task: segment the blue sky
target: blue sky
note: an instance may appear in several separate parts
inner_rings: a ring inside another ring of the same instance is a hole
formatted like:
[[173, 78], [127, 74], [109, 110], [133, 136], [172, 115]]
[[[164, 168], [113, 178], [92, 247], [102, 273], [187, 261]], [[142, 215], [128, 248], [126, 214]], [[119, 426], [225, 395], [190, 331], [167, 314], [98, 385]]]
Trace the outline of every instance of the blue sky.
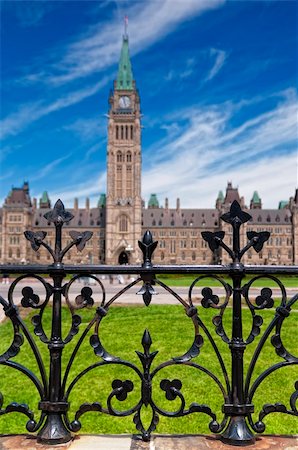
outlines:
[[174, 208], [176, 197], [181, 197], [181, 207], [213, 207], [219, 190], [224, 190], [228, 181], [232, 181], [248, 204], [254, 190], [258, 191], [266, 208], [276, 208], [279, 201], [293, 196], [297, 183], [297, 1], [158, 0], [46, 1], [5, 1], [1, 0], [1, 118], [0, 197], [1, 205], [12, 186], [21, 186], [24, 180], [29, 181], [31, 196], [39, 198], [45, 189], [53, 201], [60, 197], [68, 207], [76, 196], [83, 207], [87, 195], [95, 206], [100, 194], [106, 191], [106, 162], [108, 95], [116, 76], [123, 31], [123, 16], [129, 16], [128, 30], [133, 71], [140, 94], [143, 117], [142, 149], [143, 153], [142, 193], [146, 202], [151, 192], [157, 193], [161, 203], [167, 197]]

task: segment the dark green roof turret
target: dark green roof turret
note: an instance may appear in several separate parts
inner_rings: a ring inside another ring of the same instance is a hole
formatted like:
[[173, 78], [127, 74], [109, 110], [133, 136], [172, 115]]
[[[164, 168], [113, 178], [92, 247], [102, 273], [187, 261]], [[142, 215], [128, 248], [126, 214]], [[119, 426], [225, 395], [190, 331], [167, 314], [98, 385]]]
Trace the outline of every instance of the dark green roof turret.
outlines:
[[148, 204], [148, 208], [159, 208], [159, 202], [157, 198], [157, 195], [155, 194], [151, 194]]
[[253, 204], [254, 203], [261, 203], [261, 200], [257, 191], [254, 191], [252, 199]]
[[280, 201], [278, 207], [278, 209], [283, 209], [287, 207], [289, 202], [287, 201]]
[[220, 201], [224, 202], [222, 201], [224, 201], [224, 196], [222, 191], [220, 190], [218, 194], [217, 200]]
[[47, 191], [44, 191], [41, 198], [39, 202], [40, 208], [51, 208], [51, 204]]
[[98, 203], [98, 208], [101, 208], [106, 206], [106, 194], [102, 193], [100, 196]]
[[133, 82], [133, 76], [130, 59], [129, 53], [129, 49], [128, 36], [125, 34], [123, 37], [122, 47], [121, 52], [119, 64], [118, 73], [116, 81], [116, 89], [132, 90], [134, 89]]

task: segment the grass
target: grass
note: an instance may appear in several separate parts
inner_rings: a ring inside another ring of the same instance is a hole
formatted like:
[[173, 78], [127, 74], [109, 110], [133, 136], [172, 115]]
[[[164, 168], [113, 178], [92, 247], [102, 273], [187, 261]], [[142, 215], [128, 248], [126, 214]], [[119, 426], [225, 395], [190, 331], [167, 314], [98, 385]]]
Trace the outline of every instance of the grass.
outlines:
[[[179, 275], [163, 274], [156, 277], [161, 281], [170, 286], [189, 287], [196, 277], [192, 275]], [[252, 287], [278, 287], [277, 283], [273, 280], [265, 276], [254, 281]], [[298, 280], [297, 276], [278, 276], [278, 279], [283, 283], [285, 287], [298, 287]], [[210, 277], [206, 277], [200, 282], [205, 284], [204, 285], [212, 287], [215, 286], [220, 286], [219, 282], [214, 278]], [[252, 278], [252, 275], [246, 275], [242, 282], [242, 284], [248, 283]], [[231, 285], [232, 281], [230, 277], [221, 276], [219, 277]]]
[[[100, 334], [101, 340], [106, 349], [111, 353], [141, 366], [135, 350], [143, 351], [141, 340], [145, 327], [150, 331], [152, 342], [151, 351], [159, 351], [153, 363], [153, 368], [172, 357], [182, 355], [192, 344], [194, 333], [191, 319], [186, 316], [182, 307], [178, 305], [159, 306], [151, 305], [147, 308], [141, 305], [126, 307], [113, 306], [102, 323]], [[183, 384], [182, 392], [185, 397], [187, 407], [193, 402], [209, 405], [221, 421], [221, 406], [223, 402], [219, 389], [207, 375], [191, 367], [185, 366], [174, 366], [162, 369], [153, 381], [153, 398], [160, 407], [173, 411], [179, 406], [178, 398], [172, 402], [165, 400], [165, 393], [158, 387], [162, 378], [180, 378]], [[140, 399], [140, 382], [132, 369], [118, 365], [107, 365], [93, 370], [80, 380], [71, 394], [69, 399], [71, 403], [69, 417], [73, 420], [75, 412], [83, 402], [99, 402], [106, 406], [106, 400], [112, 390], [111, 383], [115, 378], [132, 380], [135, 387], [125, 402], [114, 401], [114, 405], [119, 409], [129, 408]], [[258, 412], [264, 403], [283, 402], [289, 407], [289, 399], [294, 390], [294, 383], [298, 376], [297, 366], [289, 366], [273, 373], [264, 381], [254, 397], [255, 410]], [[4, 397], [4, 408], [9, 402], [27, 403], [39, 418], [37, 406], [39, 399], [34, 387], [28, 379], [17, 371], [5, 366], [0, 366], [0, 390]], [[108, 415], [89, 412], [81, 417], [82, 433], [131, 433], [136, 432], [132, 417], [116, 418]], [[165, 418], [160, 416], [157, 433], [208, 433], [209, 417], [203, 414], [193, 414], [180, 418]], [[266, 433], [283, 434], [294, 434], [298, 432], [298, 418], [275, 413], [265, 417]], [[281, 339], [292, 354], [297, 354], [297, 312], [293, 312], [285, 321]], [[70, 374], [69, 382], [84, 368], [98, 360], [89, 344], [89, 335], [78, 354]], [[12, 413], [0, 417], [0, 433], [20, 433], [25, 432], [26, 417], [22, 414]], [[223, 383], [223, 378], [214, 352], [203, 331], [204, 343], [200, 355], [194, 360], [217, 374]], [[199, 308], [200, 316], [214, 336], [230, 374], [230, 358], [229, 349], [214, 332], [211, 320], [215, 314], [214, 310]], [[253, 379], [274, 362], [280, 361], [271, 344], [267, 342], [259, 359]], [[34, 372], [39, 373], [29, 345], [25, 342], [15, 360], [19, 361]], [[11, 342], [13, 333], [11, 324], [7, 321], [0, 326], [0, 352], [6, 351]], [[63, 357], [63, 371], [80, 334], [65, 346]], [[246, 348], [244, 366], [246, 371], [259, 337]], [[251, 318], [248, 310], [243, 310], [244, 337], [248, 335], [251, 327]], [[82, 319], [81, 332], [92, 318], [94, 310], [81, 310]], [[36, 339], [47, 368], [50, 367], [47, 346]], [[70, 324], [70, 316], [68, 309], [63, 308], [63, 329], [67, 335]], [[49, 334], [51, 325], [51, 307], [44, 314], [44, 328]], [[262, 332], [274, 316], [274, 311], [261, 311], [264, 321]], [[225, 325], [229, 335], [231, 328], [231, 308], [225, 311]], [[144, 413], [144, 421], [150, 421], [151, 415], [149, 407]], [[25, 322], [32, 328], [30, 320], [33, 314], [26, 316]], [[257, 413], [253, 418], [257, 421]]]

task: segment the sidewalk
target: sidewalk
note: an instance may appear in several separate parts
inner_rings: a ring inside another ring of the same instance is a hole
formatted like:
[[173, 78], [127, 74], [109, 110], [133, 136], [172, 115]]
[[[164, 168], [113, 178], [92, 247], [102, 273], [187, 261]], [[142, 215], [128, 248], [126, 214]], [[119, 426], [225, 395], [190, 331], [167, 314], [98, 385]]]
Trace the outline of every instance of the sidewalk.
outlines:
[[[155, 435], [149, 443], [143, 442], [138, 436], [124, 435], [77, 435], [74, 440], [66, 444], [53, 446], [38, 444], [34, 436], [22, 435], [16, 435], [14, 436], [0, 436], [0, 450], [55, 450], [53, 449], [66, 450], [234, 450], [242, 447], [236, 447], [221, 443], [218, 437], [201, 435]], [[276, 436], [268, 435], [266, 436], [257, 437], [256, 443], [245, 448], [252, 450], [298, 450], [298, 436], [294, 437], [290, 436]]]

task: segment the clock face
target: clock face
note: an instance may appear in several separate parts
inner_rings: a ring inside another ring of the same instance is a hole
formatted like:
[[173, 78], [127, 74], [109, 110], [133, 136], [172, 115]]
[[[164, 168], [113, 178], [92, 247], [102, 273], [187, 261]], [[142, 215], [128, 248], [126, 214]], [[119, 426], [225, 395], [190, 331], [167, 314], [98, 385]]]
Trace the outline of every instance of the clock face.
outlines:
[[119, 100], [119, 104], [120, 108], [129, 108], [131, 104], [131, 101], [129, 97], [127, 96], [121, 96]]

